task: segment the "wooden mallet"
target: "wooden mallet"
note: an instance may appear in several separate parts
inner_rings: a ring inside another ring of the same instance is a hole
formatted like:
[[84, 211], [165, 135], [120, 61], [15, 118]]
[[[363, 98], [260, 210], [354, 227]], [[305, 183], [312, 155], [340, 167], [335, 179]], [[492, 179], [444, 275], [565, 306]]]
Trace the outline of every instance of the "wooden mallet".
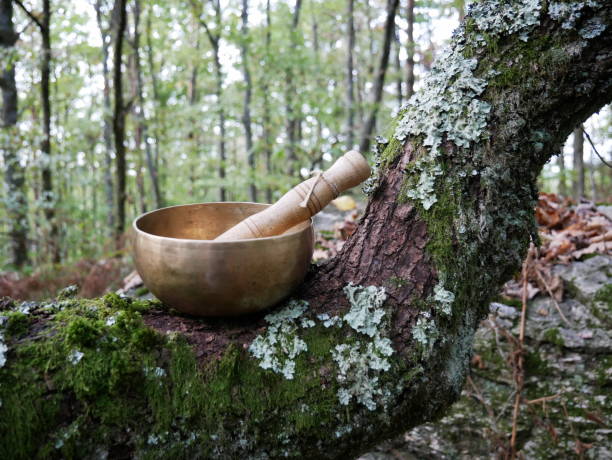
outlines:
[[327, 171], [318, 173], [313, 177], [299, 184], [290, 190], [275, 203], [263, 211], [250, 216], [215, 238], [216, 241], [226, 241], [273, 236], [281, 234], [295, 225], [315, 215], [332, 200], [338, 197], [340, 193], [361, 183], [370, 176], [370, 168], [364, 156], [356, 151], [349, 151], [338, 159]]

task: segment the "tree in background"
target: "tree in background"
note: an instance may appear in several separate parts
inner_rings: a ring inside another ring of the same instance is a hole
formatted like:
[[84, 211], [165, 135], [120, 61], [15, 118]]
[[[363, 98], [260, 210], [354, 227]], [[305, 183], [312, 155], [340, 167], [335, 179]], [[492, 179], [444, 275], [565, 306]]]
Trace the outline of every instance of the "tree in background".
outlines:
[[123, 101], [123, 92], [122, 79], [123, 75], [122, 62], [123, 44], [127, 20], [126, 0], [115, 0], [113, 11], [114, 44], [113, 55], [113, 82], [114, 100], [113, 129], [115, 146], [116, 166], [116, 212], [115, 243], [118, 249], [122, 247], [122, 237], [125, 229], [126, 197], [126, 160], [125, 137], [125, 126], [126, 108]]
[[584, 147], [583, 126], [581, 125], [573, 129], [573, 192], [574, 198], [578, 203], [584, 197], [585, 187], [584, 156]]
[[363, 127], [359, 147], [361, 152], [367, 152], [370, 146], [372, 134], [376, 124], [377, 116], [382, 98], [384, 82], [389, 60], [391, 44], [394, 36], [395, 26], [395, 15], [399, 4], [399, 0], [388, 0], [387, 5], [387, 12], [384, 29], [384, 40], [380, 57], [380, 63], [378, 67], [372, 97], [372, 107], [369, 115]]
[[0, 147], [5, 168], [5, 184], [7, 216], [10, 223], [9, 237], [10, 257], [10, 263], [19, 269], [28, 262], [27, 245], [28, 222], [27, 217], [27, 200], [24, 187], [25, 181], [25, 172], [20, 163], [18, 152], [19, 146], [19, 137], [17, 125], [18, 115], [18, 98], [15, 77], [15, 58], [14, 47], [18, 37], [14, 29], [12, 0], [0, 0], [0, 54], [3, 58], [0, 64], [0, 87], [2, 94], [2, 111], [1, 115], [2, 127], [0, 142]]

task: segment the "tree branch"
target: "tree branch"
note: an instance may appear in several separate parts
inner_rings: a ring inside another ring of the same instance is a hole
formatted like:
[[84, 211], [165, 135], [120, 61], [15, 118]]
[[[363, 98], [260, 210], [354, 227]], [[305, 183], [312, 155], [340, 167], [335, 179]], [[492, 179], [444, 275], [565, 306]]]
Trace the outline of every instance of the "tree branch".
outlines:
[[13, 0], [13, 2], [17, 4], [22, 10], [38, 27], [40, 29], [41, 33], [45, 31], [45, 27], [38, 18], [31, 13], [24, 5], [21, 1], [22, 0]]

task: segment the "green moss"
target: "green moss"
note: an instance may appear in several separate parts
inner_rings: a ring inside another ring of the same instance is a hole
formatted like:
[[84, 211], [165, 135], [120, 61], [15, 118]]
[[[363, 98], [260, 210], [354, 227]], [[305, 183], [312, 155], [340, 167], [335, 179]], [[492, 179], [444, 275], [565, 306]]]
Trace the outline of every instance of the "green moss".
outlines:
[[31, 320], [29, 316], [21, 312], [15, 311], [10, 311], [5, 314], [6, 322], [4, 328], [7, 337], [13, 337], [21, 335], [27, 332], [30, 324]]
[[551, 343], [560, 347], [563, 347], [565, 344], [563, 339], [558, 328], [551, 328], [547, 330], [546, 330], [543, 336], [543, 340], [547, 342]]
[[550, 374], [550, 369], [546, 361], [541, 358], [540, 354], [536, 351], [531, 351], [526, 353], [524, 357], [524, 369], [528, 376], [546, 376]]
[[595, 293], [594, 297], [594, 301], [603, 303], [609, 308], [607, 309], [612, 309], [612, 284], [607, 284], [602, 287]]
[[147, 287], [146, 286], [142, 286], [138, 288], [137, 288], [135, 292], [135, 295], [138, 297], [143, 296], [149, 293], [149, 291]]

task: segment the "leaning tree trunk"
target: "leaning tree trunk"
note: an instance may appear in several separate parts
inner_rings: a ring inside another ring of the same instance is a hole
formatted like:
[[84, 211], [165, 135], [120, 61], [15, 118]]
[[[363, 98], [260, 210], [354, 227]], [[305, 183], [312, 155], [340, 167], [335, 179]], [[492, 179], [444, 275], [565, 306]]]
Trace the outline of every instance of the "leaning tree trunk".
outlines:
[[336, 258], [312, 272], [293, 300], [266, 317], [254, 316], [237, 320], [208, 320], [183, 317], [155, 305], [126, 300], [113, 295], [94, 301], [57, 300], [36, 306], [21, 304], [30, 314], [11, 312], [5, 322], [6, 364], [0, 370], [0, 393], [3, 415], [0, 419], [0, 455], [12, 457], [94, 455], [115, 457], [180, 458], [211, 457], [349, 457], [380, 441], [440, 415], [459, 397], [470, 357], [473, 334], [490, 298], [519, 266], [535, 228], [533, 214], [536, 195], [535, 180], [544, 163], [556, 152], [572, 129], [612, 98], [612, 39], [610, 2], [577, 4], [574, 10], [546, 8], [528, 1], [506, 5], [494, 0], [475, 4], [451, 44], [427, 78], [422, 91], [399, 114], [388, 144], [381, 145], [380, 172], [367, 188], [373, 193], [360, 225]]

